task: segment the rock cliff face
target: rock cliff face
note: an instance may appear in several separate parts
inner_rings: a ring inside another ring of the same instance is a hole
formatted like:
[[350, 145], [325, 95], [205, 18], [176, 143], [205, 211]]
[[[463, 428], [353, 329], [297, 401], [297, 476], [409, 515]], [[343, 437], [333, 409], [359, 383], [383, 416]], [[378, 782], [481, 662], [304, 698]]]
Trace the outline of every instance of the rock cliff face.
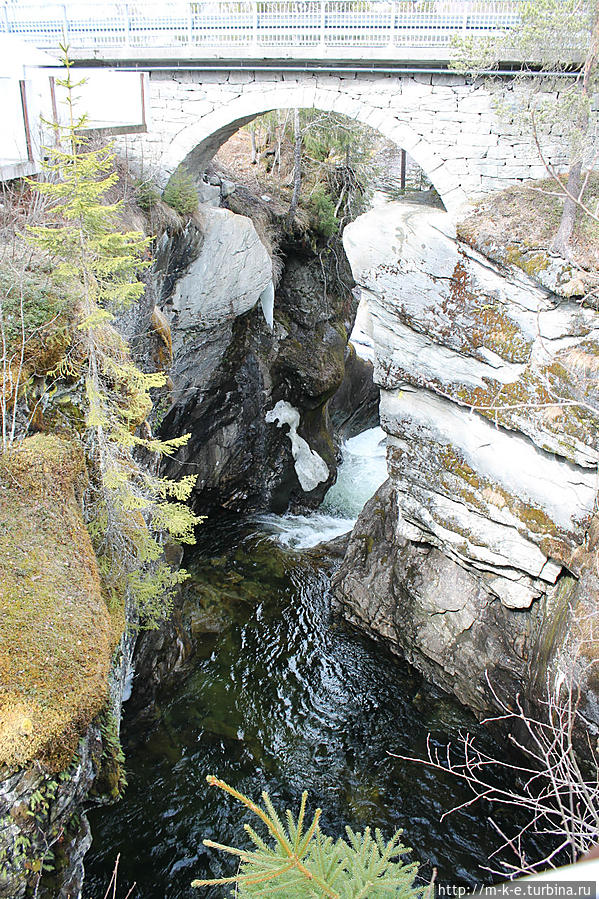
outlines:
[[[275, 296], [271, 260], [250, 219], [217, 207], [205, 206], [184, 232], [162, 239], [155, 275], [148, 284], [144, 303], [119, 321], [147, 368], [172, 366], [172, 392], [160, 411], [167, 436], [191, 431], [190, 442], [169, 473], [198, 474], [195, 500], [203, 513], [215, 507], [232, 509], [285, 508], [289, 501], [317, 504], [335, 475], [336, 462], [326, 404], [343, 380], [348, 332], [353, 315], [352, 278], [340, 245], [320, 251], [310, 244], [283, 247], [287, 261]], [[58, 439], [39, 436], [32, 439], [48, 443], [47, 464], [40, 445], [5, 484], [0, 519], [0, 570], [5, 574], [5, 597], [15, 621], [13, 654], [0, 650], [0, 672], [4, 685], [0, 723], [0, 898], [18, 899], [34, 893], [42, 899], [74, 899], [82, 894], [83, 858], [92, 840], [84, 811], [88, 803], [115, 800], [119, 790], [120, 765], [118, 736], [122, 703], [127, 696], [134, 639], [129, 635], [120, 638], [125, 613], [112, 623], [101, 594], [96, 562], [82, 516], [77, 478], [85, 473], [84, 455]], [[137, 663], [144, 685], [137, 698], [147, 715], [158, 684], [182, 666], [192, 649], [182, 616], [177, 610], [168, 626], [140, 641]], [[27, 697], [40, 694], [40, 670], [45, 684], [55, 686], [56, 709], [44, 695], [41, 712]], [[54, 744], [63, 748], [61, 758], [40, 755], [48, 742], [40, 723], [53, 727]], [[32, 688], [20, 684], [19, 677], [31, 669]], [[15, 596], [31, 599], [31, 606], [21, 610]], [[104, 711], [107, 682], [112, 699]], [[24, 555], [15, 567], [15, 547]], [[89, 605], [92, 623], [83, 615]]]
[[[164, 237], [159, 249], [155, 274], [146, 292], [157, 301], [152, 318], [153, 340], [139, 349], [147, 355], [162, 353], [173, 383], [168, 396], [163, 400], [161, 430], [166, 437], [190, 432], [190, 440], [168, 467], [169, 476], [197, 474], [194, 502], [200, 514], [223, 511], [285, 510], [289, 504], [317, 506], [336, 474], [336, 456], [330, 419], [335, 421], [337, 433], [351, 430], [346, 421], [355, 407], [364, 420], [378, 419], [378, 389], [373, 388], [371, 374], [346, 344], [355, 309], [351, 273], [341, 246], [335, 242], [325, 253], [303, 242], [283, 243], [284, 267], [275, 292], [272, 262], [250, 218], [203, 204], [199, 215], [182, 234]], [[158, 688], [171, 679], [183, 676], [196, 644], [182, 594], [176, 600], [174, 614], [156, 631], [142, 633], [136, 651], [136, 685], [132, 701], [134, 717], [150, 715]], [[329, 400], [343, 382], [346, 396], [329, 415]]]
[[[599, 314], [573, 300], [556, 295], [514, 266], [499, 266], [456, 239], [445, 212], [406, 204], [392, 204], [361, 217], [346, 229], [344, 238], [353, 273], [367, 302], [369, 331], [374, 353], [374, 377], [381, 389], [381, 423], [388, 435], [389, 487], [359, 521], [337, 580], [338, 597], [347, 615], [388, 638], [432, 679], [481, 711], [490, 704], [484, 670], [509, 672], [530, 686], [548, 659], [546, 643], [558, 634], [558, 626], [539, 629], [539, 621], [548, 615], [556, 623], [565, 607], [562, 580], [585, 570], [588, 557], [581, 547], [595, 511], [597, 451], [597, 345]], [[372, 562], [386, 555], [391, 570], [384, 572], [361, 560], [366, 546], [382, 541]], [[392, 523], [383, 533], [373, 516], [389, 516]]]
[[[15, 899], [32, 895], [54, 899], [74, 899], [80, 895], [84, 856], [91, 841], [88, 824], [82, 808], [93, 793], [95, 802], [116, 797], [119, 777], [118, 736], [123, 693], [134, 638], [122, 635], [124, 612], [115, 608], [110, 614], [102, 594], [98, 567], [83, 516], [80, 495], [87, 478], [84, 454], [78, 444], [40, 433], [19, 443], [16, 449], [1, 455], [2, 503], [0, 507], [0, 605], [4, 637], [0, 657], [0, 898]], [[110, 703], [106, 709], [106, 690], [110, 690]]]
[[473, 569], [458, 563], [441, 549], [424, 540], [414, 541], [401, 536], [397, 529], [400, 495], [388, 480], [363, 510], [353, 531], [341, 567], [333, 578], [340, 610], [346, 619], [376, 639], [383, 638], [393, 650], [404, 657], [431, 681], [454, 695], [466, 706], [481, 714], [493, 708], [497, 698], [514, 698], [524, 687], [542, 686], [553, 644], [553, 634], [560, 635], [565, 604], [564, 599], [572, 584], [572, 579], [564, 578], [531, 605], [530, 609], [515, 611], [505, 606]]
[[[290, 502], [317, 505], [335, 475], [336, 461], [325, 404], [343, 381], [347, 330], [352, 318], [351, 275], [340, 248], [320, 254], [308, 246], [283, 246], [286, 256], [284, 270], [275, 295], [271, 261], [250, 219], [225, 209], [202, 207], [200, 222], [191, 224], [183, 235], [164, 239], [158, 258], [157, 277], [159, 312], [170, 326], [173, 360], [171, 375], [173, 386], [162, 424], [163, 434], [191, 433], [190, 441], [171, 465], [168, 473], [198, 474], [194, 501], [201, 512], [222, 508], [238, 511], [270, 508], [281, 512]], [[281, 428], [269, 413], [281, 401], [293, 407], [293, 421], [298, 417], [297, 436], [307, 443], [319, 473], [303, 482], [287, 423]]]

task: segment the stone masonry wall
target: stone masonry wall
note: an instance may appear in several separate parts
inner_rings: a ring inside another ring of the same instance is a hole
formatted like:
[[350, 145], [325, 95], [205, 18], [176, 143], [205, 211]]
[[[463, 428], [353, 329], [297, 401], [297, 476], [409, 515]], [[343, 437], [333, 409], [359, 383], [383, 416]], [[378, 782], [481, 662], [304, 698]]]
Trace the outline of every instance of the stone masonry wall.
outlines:
[[[520, 110], [525, 100], [512, 80], [498, 81], [493, 88], [454, 73], [396, 75], [374, 72], [338, 74], [302, 72], [204, 71], [151, 72], [147, 104], [148, 134], [121, 138], [121, 147], [134, 165], [165, 178], [183, 161], [196, 173], [201, 173], [220, 146], [233, 132], [256, 116], [276, 108], [316, 108], [341, 113], [369, 125], [406, 150], [428, 175], [450, 212], [455, 212], [468, 200], [483, 193], [501, 189], [519, 181], [545, 177], [545, 171], [530, 135], [523, 135], [517, 124], [498, 118], [495, 101]], [[560, 129], [556, 127], [543, 144], [547, 160], [557, 167], [565, 165]]]

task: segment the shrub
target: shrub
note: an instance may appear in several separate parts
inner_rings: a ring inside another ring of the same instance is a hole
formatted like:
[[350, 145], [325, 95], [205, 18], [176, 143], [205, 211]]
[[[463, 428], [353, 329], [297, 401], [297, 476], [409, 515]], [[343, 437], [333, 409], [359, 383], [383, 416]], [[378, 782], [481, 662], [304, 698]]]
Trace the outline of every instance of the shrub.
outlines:
[[135, 198], [138, 205], [144, 211], [149, 212], [152, 208], [156, 206], [160, 199], [160, 194], [157, 188], [151, 181], [140, 179], [135, 186]]
[[335, 206], [324, 185], [318, 184], [313, 191], [309, 202], [313, 228], [324, 237], [329, 238], [338, 231], [339, 223], [335, 214]]
[[163, 199], [165, 203], [181, 215], [190, 215], [197, 210], [199, 201], [196, 187], [190, 174], [183, 168], [179, 167], [172, 175], [163, 193]]

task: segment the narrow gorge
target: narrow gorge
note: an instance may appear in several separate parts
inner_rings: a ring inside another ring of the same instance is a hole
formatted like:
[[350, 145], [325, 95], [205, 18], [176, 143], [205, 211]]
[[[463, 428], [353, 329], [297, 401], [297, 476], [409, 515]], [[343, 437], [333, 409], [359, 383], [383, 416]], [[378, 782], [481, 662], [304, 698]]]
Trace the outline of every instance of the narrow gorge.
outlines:
[[[419, 170], [416, 190], [397, 190], [392, 178], [400, 150], [384, 145], [385, 168], [357, 214], [329, 228], [342, 205], [311, 198], [291, 228], [283, 200], [234, 168], [234, 142], [195, 183], [200, 205], [190, 216], [169, 212], [162, 201], [131, 203], [130, 214], [156, 237], [153, 263], [143, 273], [145, 294], [115, 322], [145, 374], [165, 369], [168, 378], [129, 429], [148, 441], [190, 438], [157, 462], [143, 445], [138, 454], [151, 475], [192, 481], [189, 505], [201, 517], [194, 546], [164, 540], [165, 556], [190, 574], [175, 590], [172, 613], [153, 630], [140, 630], [130, 603], [117, 613], [106, 602], [105, 571], [95, 555], [82, 513], [82, 497], [95, 481], [63, 420], [81, 415], [85, 387], [69, 372], [42, 404], [23, 453], [0, 458], [5, 498], [4, 537], [29, 548], [11, 575], [33, 595], [57, 583], [67, 600], [48, 628], [65, 628], [65, 647], [51, 662], [42, 626], [35, 676], [52, 666], [60, 685], [61, 663], [77, 671], [60, 726], [66, 748], [57, 758], [39, 724], [55, 696], [3, 710], [0, 743], [11, 763], [0, 760], [0, 898], [103, 899], [119, 852], [121, 888], [145, 899], [223, 896], [222, 889], [192, 890], [192, 878], [225, 876], [232, 871], [201, 844], [203, 839], [242, 841], [244, 821], [206, 787], [205, 776], [214, 773], [251, 797], [265, 789], [284, 806], [296, 807], [304, 788], [322, 809], [331, 834], [371, 824], [390, 834], [400, 826], [421, 867], [421, 879], [471, 886], [494, 879], [483, 869], [498, 841], [484, 808], [468, 805], [469, 789], [447, 774], [404, 760], [425, 755], [429, 737], [439, 749], [468, 731], [497, 758], [512, 759], [499, 730], [480, 723], [520, 698], [529, 710], [541, 707], [547, 686], [569, 665], [575, 672], [581, 715], [593, 741], [599, 733], [599, 686], [594, 679], [597, 527], [598, 310], [588, 299], [588, 271], [513, 232], [494, 197], [465, 213], [457, 225]], [[74, 594], [88, 596], [87, 618], [71, 629]], [[3, 648], [0, 674], [17, 680], [14, 662]], [[521, 812], [499, 811], [501, 826], [519, 825]], [[528, 852], [547, 853], [542, 837], [532, 837]], [[462, 804], [466, 809], [440, 824], [441, 815]]]

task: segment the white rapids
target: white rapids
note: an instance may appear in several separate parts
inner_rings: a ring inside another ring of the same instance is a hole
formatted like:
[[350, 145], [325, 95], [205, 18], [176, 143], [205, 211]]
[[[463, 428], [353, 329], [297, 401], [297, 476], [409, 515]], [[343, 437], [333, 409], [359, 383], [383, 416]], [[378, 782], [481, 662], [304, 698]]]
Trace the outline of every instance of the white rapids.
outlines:
[[386, 458], [386, 433], [379, 427], [374, 427], [346, 441], [342, 446], [342, 461], [339, 467], [337, 481], [328, 491], [318, 511], [306, 514], [263, 515], [256, 519], [264, 531], [283, 545], [296, 550], [308, 549], [322, 542], [331, 540], [348, 532], [352, 529], [363, 507], [387, 477]]

